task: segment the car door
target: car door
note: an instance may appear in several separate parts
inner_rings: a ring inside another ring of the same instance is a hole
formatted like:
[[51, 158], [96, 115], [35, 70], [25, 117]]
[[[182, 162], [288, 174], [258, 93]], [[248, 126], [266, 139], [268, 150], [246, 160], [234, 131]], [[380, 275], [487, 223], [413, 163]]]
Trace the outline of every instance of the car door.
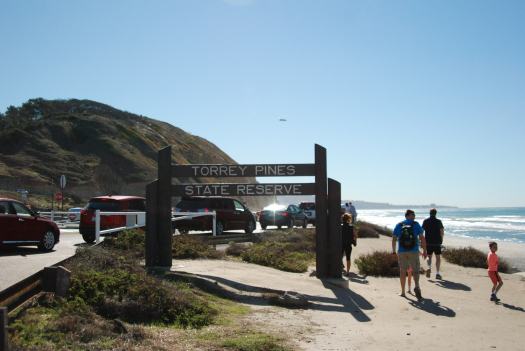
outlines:
[[297, 225], [297, 212], [294, 205], [289, 205], [287, 210], [289, 214], [293, 221], [293, 224], [296, 225]]
[[17, 222], [17, 227], [15, 233], [17, 242], [18, 241], [31, 243], [40, 242], [45, 230], [43, 223], [39, 222], [37, 219], [29, 209], [21, 203], [16, 202], [12, 202], [11, 204], [16, 214]]
[[235, 229], [236, 224], [235, 223], [235, 217], [234, 213], [235, 209], [234, 204], [232, 199], [220, 199], [221, 209], [217, 211], [217, 220], [222, 222], [225, 230]]
[[11, 207], [9, 201], [0, 201], [0, 243], [8, 242], [10, 241], [14, 241], [16, 236], [15, 234], [17, 226], [17, 218], [15, 213], [11, 213], [15, 211], [10, 211]]
[[247, 225], [249, 213], [243, 205], [243, 204], [236, 200], [233, 200], [235, 210], [234, 211], [234, 216], [235, 229], [245, 229]]

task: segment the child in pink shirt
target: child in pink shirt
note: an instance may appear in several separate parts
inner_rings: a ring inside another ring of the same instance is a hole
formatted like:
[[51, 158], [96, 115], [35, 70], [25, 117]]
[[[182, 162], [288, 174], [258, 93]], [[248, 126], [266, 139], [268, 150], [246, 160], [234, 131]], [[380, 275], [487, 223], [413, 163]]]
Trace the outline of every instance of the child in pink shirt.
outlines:
[[498, 257], [496, 253], [498, 247], [496, 242], [490, 242], [489, 245], [490, 251], [488, 254], [487, 259], [488, 271], [488, 275], [491, 280], [493, 284], [490, 300], [497, 302], [501, 300], [495, 295], [499, 291], [503, 284], [502, 280], [498, 272], [498, 265], [499, 261]]

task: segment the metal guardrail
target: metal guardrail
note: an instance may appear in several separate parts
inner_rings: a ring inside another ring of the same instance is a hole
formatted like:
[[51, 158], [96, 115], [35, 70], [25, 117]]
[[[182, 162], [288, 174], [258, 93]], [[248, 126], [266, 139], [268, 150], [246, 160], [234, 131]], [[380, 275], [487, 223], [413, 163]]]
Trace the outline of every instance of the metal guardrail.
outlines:
[[[42, 291], [42, 278], [44, 269], [39, 271], [1, 291], [0, 292], [0, 307], [8, 307], [8, 311], [12, 311], [23, 303]], [[68, 262], [74, 255], [52, 265], [53, 266], [61, 266]]]
[[[95, 233], [96, 243], [100, 243], [100, 235], [107, 234], [124, 230], [137, 228], [144, 227], [146, 223], [146, 212], [102, 212], [99, 210], [95, 210]], [[101, 216], [126, 216], [126, 226], [124, 227], [113, 228], [101, 230]]]

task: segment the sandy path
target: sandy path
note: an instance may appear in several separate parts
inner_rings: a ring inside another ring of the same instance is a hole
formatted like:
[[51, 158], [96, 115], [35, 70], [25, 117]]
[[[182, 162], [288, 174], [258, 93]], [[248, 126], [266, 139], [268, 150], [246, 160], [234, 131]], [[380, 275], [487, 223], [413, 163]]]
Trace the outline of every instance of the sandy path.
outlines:
[[[505, 283], [500, 293], [501, 304], [497, 305], [489, 301], [490, 284], [484, 269], [465, 268], [445, 263], [442, 268], [444, 281], [438, 282], [423, 277], [421, 283], [424, 301], [418, 304], [412, 295], [406, 299], [399, 296], [399, 281], [395, 278], [360, 278], [356, 275], [350, 279], [322, 281], [308, 275], [283, 272], [266, 267], [239, 262], [203, 260], [174, 260], [173, 269], [213, 277], [224, 284], [242, 283], [247, 290], [257, 287], [266, 287], [282, 290], [292, 290], [306, 295], [312, 304], [309, 310], [291, 310], [254, 303], [252, 307], [261, 312], [254, 315], [254, 321], [273, 331], [287, 334], [302, 350], [412, 350], [416, 349], [435, 350], [522, 350], [525, 339], [523, 332], [525, 328], [525, 278], [518, 274], [501, 274]], [[389, 248], [389, 238], [375, 239], [360, 239], [354, 254]]]

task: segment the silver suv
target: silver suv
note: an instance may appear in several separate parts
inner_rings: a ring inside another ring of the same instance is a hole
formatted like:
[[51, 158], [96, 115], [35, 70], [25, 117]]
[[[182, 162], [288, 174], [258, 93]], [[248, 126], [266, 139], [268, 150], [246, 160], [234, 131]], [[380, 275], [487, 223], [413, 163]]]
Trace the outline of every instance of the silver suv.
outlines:
[[301, 202], [298, 206], [299, 208], [303, 210], [308, 219], [308, 223], [314, 224], [315, 226], [316, 215], [315, 202]]

